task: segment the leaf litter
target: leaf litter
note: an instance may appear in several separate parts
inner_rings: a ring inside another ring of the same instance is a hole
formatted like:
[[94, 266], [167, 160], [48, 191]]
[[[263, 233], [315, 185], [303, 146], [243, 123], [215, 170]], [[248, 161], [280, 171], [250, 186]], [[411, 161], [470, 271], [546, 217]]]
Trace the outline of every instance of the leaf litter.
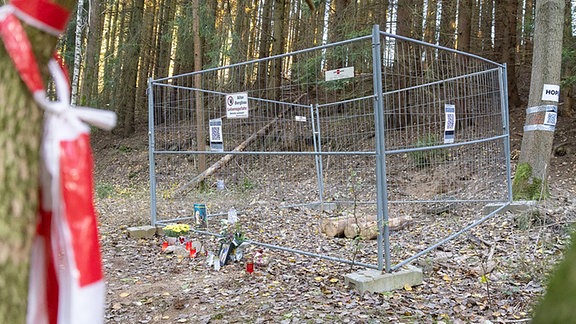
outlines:
[[[576, 219], [576, 199], [573, 184], [576, 178], [574, 172], [567, 174], [566, 168], [552, 168], [552, 177], [562, 179], [551, 183], [552, 198], [534, 208], [545, 220], [508, 213], [491, 218], [479, 229], [475, 229], [417, 259], [413, 264], [424, 271], [424, 283], [418, 286], [406, 286], [396, 291], [380, 293], [360, 293], [346, 286], [344, 276], [361, 268], [275, 250], [263, 249], [270, 263], [248, 275], [243, 261], [227, 265], [216, 271], [206, 266], [203, 259], [179, 258], [161, 253], [162, 238], [140, 239], [128, 238], [126, 227], [149, 224], [149, 204], [147, 174], [128, 177], [122, 173], [122, 164], [147, 164], [147, 152], [144, 144], [131, 144], [142, 149], [133, 150], [128, 161], [108, 152], [96, 155], [96, 182], [107, 181], [125, 189], [122, 194], [96, 198], [96, 205], [100, 219], [100, 231], [107, 288], [106, 323], [335, 323], [426, 323], [430, 322], [459, 323], [503, 323], [528, 321], [534, 305], [543, 294], [547, 276], [568, 244], [571, 225]], [[319, 254], [327, 247], [313, 243], [320, 234], [296, 221], [284, 222], [280, 212], [271, 210], [256, 195], [250, 205], [254, 215], [275, 215], [266, 226], [284, 226], [283, 234], [273, 235], [256, 223], [251, 225], [250, 238], [261, 241], [280, 241], [313, 245]], [[393, 238], [405, 254], [420, 251], [435, 240], [422, 231], [426, 224], [414, 224]], [[332, 251], [350, 247], [350, 239], [326, 239]], [[454, 225], [450, 219], [434, 218], [447, 233]], [[359, 258], [370, 258], [373, 251], [367, 242], [366, 251], [359, 250]], [[556, 161], [563, 167], [573, 164], [572, 160]], [[411, 235], [419, 236], [418, 240], [403, 239]], [[292, 234], [302, 232], [304, 238]], [[301, 211], [312, 218], [313, 213]]]

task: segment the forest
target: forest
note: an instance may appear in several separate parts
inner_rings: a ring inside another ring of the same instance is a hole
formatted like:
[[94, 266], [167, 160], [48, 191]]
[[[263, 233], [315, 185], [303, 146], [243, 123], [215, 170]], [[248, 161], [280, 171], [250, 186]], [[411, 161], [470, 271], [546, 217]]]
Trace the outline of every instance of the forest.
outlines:
[[[114, 133], [127, 136], [142, 128], [146, 128], [147, 112], [146, 90], [149, 78], [154, 79], [276, 55], [369, 34], [374, 24], [380, 24], [380, 30], [475, 54], [507, 65], [510, 111], [526, 106], [532, 57], [535, 4], [534, 0], [399, 0], [395, 1], [381, 0], [351, 1], [347, 0], [308, 0], [304, 1], [272, 0], [203, 1], [195, 0], [90, 0], [81, 2], [58, 46], [72, 74], [73, 102], [83, 105], [114, 110], [118, 114], [119, 124]], [[573, 4], [566, 0], [564, 20], [560, 116], [573, 116], [575, 110], [572, 101], [576, 79], [576, 37], [574, 33]]]

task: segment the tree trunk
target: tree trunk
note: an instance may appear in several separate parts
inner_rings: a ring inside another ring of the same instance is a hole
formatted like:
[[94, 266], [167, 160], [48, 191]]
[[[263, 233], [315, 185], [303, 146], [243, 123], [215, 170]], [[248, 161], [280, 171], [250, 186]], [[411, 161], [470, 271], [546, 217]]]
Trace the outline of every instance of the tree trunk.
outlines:
[[532, 56], [533, 48], [534, 17], [534, 0], [525, 0], [524, 15], [524, 21], [523, 28], [522, 32], [523, 42], [522, 54], [520, 64], [529, 64]]
[[[563, 61], [562, 72], [562, 82], [567, 84], [561, 88], [562, 105], [559, 109], [559, 116], [571, 118], [576, 115], [576, 107], [574, 107], [574, 99], [575, 91], [574, 81], [576, 77], [573, 72], [576, 68], [576, 63], [574, 59], [567, 59]], [[576, 44], [576, 38], [573, 34], [572, 21], [572, 8], [570, 0], [565, 0], [564, 31], [564, 36], [563, 43], [567, 45], [565, 47]], [[576, 51], [572, 46], [572, 52]]]
[[[284, 29], [285, 25], [284, 23], [287, 4], [290, 0], [275, 0], [274, 11], [274, 21], [278, 23], [274, 24], [272, 51], [272, 55], [278, 55], [283, 53], [285, 44]], [[282, 59], [277, 59], [272, 62], [270, 77], [271, 77], [270, 87], [274, 89], [273, 99], [280, 100], [281, 95], [282, 73]]]
[[534, 52], [529, 100], [519, 162], [514, 179], [513, 188], [514, 199], [537, 199], [547, 194], [547, 171], [551, 155], [555, 125], [555, 119], [546, 119], [546, 115], [553, 114], [549, 111], [556, 109], [558, 100], [556, 95], [544, 96], [545, 85], [560, 85], [562, 43], [563, 33], [564, 0], [544, 0], [536, 2], [536, 20], [534, 42]]
[[118, 64], [115, 59], [116, 55], [116, 40], [118, 37], [119, 18], [120, 2], [119, 0], [113, 0], [108, 6], [108, 16], [107, 35], [105, 35], [106, 40], [105, 61], [103, 80], [105, 80], [101, 98], [103, 102], [109, 103], [111, 102], [114, 94], [115, 81], [114, 74], [116, 64]]
[[[271, 6], [272, 8], [271, 2], [265, 2], [262, 10], [262, 14], [260, 24], [261, 24], [260, 29], [261, 30], [259, 43], [258, 58], [264, 58], [269, 56], [270, 52], [270, 43], [272, 36], [270, 31], [271, 27]], [[268, 73], [268, 61], [262, 61], [258, 63], [257, 70], [257, 77], [256, 84], [257, 82], [258, 95], [263, 98], [267, 98], [266, 92]]]
[[507, 64], [508, 92], [509, 102], [512, 107], [519, 107], [521, 103], [518, 91], [516, 79], [516, 36], [518, 0], [496, 0], [496, 9], [495, 34], [499, 36], [495, 41], [495, 48], [496, 60]]
[[486, 57], [493, 58], [494, 56], [493, 47], [492, 32], [494, 13], [493, 15], [494, 1], [492, 0], [482, 0], [482, 6], [480, 24], [480, 36], [481, 50], [478, 52]]
[[[192, 3], [194, 15], [193, 25], [194, 43], [194, 65], [195, 71], [201, 71], [203, 67], [202, 64], [202, 58], [203, 56], [201, 42], [201, 33], [199, 24], [200, 10], [199, 0], [192, 0]], [[196, 117], [197, 151], [205, 151], [204, 115], [203, 96], [201, 91], [195, 91], [195, 105]], [[206, 170], [206, 156], [201, 153], [198, 157], [198, 164], [199, 172]], [[200, 73], [194, 76], [194, 87], [198, 89], [202, 87], [201, 82], [202, 82]]]
[[454, 48], [455, 34], [456, 4], [455, 0], [442, 0], [441, 3], [440, 33], [439, 38], [439, 45], [444, 46], [450, 48]]
[[458, 34], [457, 43], [457, 49], [461, 51], [468, 52], [470, 51], [471, 32], [472, 8], [472, 2], [469, 0], [460, 0], [458, 6], [458, 21], [457, 30]]
[[80, 86], [80, 80], [79, 75], [81, 71], [82, 46], [83, 30], [83, 23], [84, 1], [80, 1], [77, 6], [76, 15], [75, 37], [74, 48], [74, 54], [72, 78], [71, 91], [71, 97], [70, 101], [72, 106], [76, 106], [78, 97], [78, 90]]
[[142, 121], [147, 121], [148, 114], [147, 85], [148, 79], [151, 75], [150, 71], [152, 71], [152, 63], [154, 54], [151, 46], [154, 34], [153, 33], [153, 23], [154, 19], [153, 14], [154, 8], [146, 7], [145, 5], [143, 19], [143, 26], [141, 36], [140, 66], [138, 69], [138, 81], [135, 105], [135, 124], [138, 125], [143, 124]]
[[126, 38], [126, 42], [123, 46], [123, 64], [121, 76], [122, 84], [118, 87], [122, 90], [117, 102], [119, 107], [122, 111], [122, 129], [123, 135], [127, 136], [135, 132], [134, 120], [135, 112], [135, 104], [137, 89], [136, 89], [140, 54], [141, 35], [140, 33], [142, 24], [144, 0], [133, 0], [128, 28], [128, 32]]
[[[3, 46], [0, 47], [0, 125], [0, 193], [0, 249], [0, 309], [0, 323], [25, 323], [26, 313], [30, 250], [35, 229], [38, 206], [38, 182], [40, 138], [42, 131], [42, 112], [33, 101], [31, 95], [21, 80]], [[56, 37], [35, 30], [27, 29], [39, 66], [45, 66], [51, 56], [57, 41]], [[59, 4], [71, 9], [75, 2], [60, 0]]]
[[437, 39], [436, 35], [437, 33], [436, 31], [437, 25], [436, 21], [438, 6], [437, 0], [429, 0], [427, 5], [426, 16], [424, 24], [424, 36], [423, 41], [430, 43], [436, 43]]
[[90, 0], [89, 19], [87, 34], [87, 41], [85, 58], [85, 69], [84, 69], [80, 103], [87, 106], [94, 107], [99, 107], [98, 96], [99, 72], [100, 46], [101, 48], [102, 37], [101, 0]]

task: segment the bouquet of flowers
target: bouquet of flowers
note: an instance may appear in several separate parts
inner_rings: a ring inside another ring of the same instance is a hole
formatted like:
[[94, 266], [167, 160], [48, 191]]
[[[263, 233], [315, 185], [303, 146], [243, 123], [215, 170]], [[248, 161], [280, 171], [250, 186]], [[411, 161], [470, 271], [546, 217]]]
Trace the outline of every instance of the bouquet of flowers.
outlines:
[[187, 235], [190, 231], [190, 225], [186, 224], [169, 224], [163, 228], [163, 230], [166, 236], [171, 237], [178, 237]]

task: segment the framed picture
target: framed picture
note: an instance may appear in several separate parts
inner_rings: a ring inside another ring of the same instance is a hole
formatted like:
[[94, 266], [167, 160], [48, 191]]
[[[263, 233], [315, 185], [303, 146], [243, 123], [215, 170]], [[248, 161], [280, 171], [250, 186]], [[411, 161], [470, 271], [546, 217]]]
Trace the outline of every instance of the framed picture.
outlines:
[[221, 266], [225, 265], [228, 259], [229, 254], [230, 250], [230, 243], [222, 243], [220, 247], [220, 250], [218, 255], [220, 260], [220, 264]]

